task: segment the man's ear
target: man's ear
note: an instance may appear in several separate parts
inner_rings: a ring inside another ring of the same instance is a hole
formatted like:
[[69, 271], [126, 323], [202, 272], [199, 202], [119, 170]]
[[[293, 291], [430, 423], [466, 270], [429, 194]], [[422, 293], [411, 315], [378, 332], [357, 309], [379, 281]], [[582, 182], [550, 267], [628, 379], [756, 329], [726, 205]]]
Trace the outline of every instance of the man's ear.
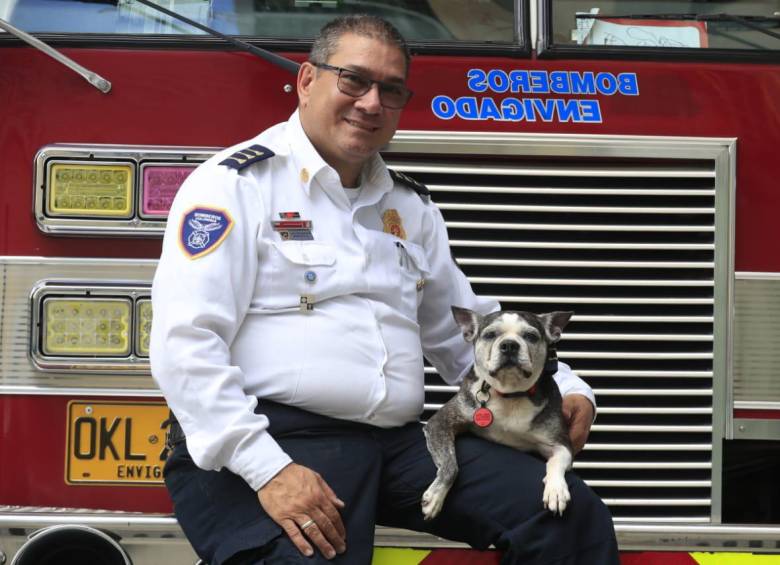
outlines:
[[563, 330], [568, 323], [571, 317], [575, 313], [572, 311], [555, 311], [550, 313], [541, 315], [539, 317], [542, 321], [550, 343], [555, 343], [559, 341]]
[[299, 105], [302, 107], [306, 107], [311, 93], [311, 86], [314, 80], [317, 69], [310, 62], [306, 61], [301, 64], [298, 72], [297, 81], [297, 92], [299, 100]]
[[451, 308], [455, 319], [462, 331], [464, 338], [467, 342], [473, 342], [476, 337], [478, 329], [482, 319], [480, 315], [468, 309], [452, 306]]

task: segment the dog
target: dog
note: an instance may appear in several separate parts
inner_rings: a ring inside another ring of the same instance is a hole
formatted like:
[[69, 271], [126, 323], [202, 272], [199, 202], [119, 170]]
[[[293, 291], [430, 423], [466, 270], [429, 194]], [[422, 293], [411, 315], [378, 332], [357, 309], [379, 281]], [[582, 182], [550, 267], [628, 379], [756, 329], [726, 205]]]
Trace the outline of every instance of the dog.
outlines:
[[562, 398], [552, 375], [557, 371], [557, 359], [554, 347], [574, 312], [554, 312], [540, 315], [519, 311], [498, 311], [484, 317], [470, 310], [453, 306], [452, 311], [466, 341], [474, 345], [475, 362], [456, 395], [431, 417], [424, 429], [428, 449], [437, 468], [436, 478], [423, 495], [421, 505], [425, 520], [431, 520], [438, 515], [458, 472], [454, 441], [458, 434], [468, 431], [487, 439], [522, 450], [534, 450], [547, 459], [543, 505], [561, 516], [571, 498], [563, 473], [571, 467], [573, 453], [562, 411]]

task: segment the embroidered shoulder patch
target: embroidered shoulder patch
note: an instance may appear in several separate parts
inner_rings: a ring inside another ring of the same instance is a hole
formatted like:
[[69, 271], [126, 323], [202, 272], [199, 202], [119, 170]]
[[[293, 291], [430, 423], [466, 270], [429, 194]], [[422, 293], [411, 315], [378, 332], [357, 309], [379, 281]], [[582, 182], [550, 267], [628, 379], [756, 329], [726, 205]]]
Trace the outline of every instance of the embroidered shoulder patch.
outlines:
[[250, 165], [267, 159], [274, 156], [274, 152], [267, 148], [258, 144], [241, 149], [219, 163], [220, 164], [237, 170], [241, 170]]
[[180, 231], [180, 244], [184, 252], [192, 259], [201, 257], [215, 250], [225, 239], [231, 230], [234, 222], [228, 213], [222, 210], [204, 207], [196, 207], [187, 213], [183, 218]]
[[395, 183], [400, 184], [415, 191], [425, 202], [428, 202], [430, 195], [429, 189], [422, 183], [404, 174], [392, 169], [388, 169], [389, 174]]

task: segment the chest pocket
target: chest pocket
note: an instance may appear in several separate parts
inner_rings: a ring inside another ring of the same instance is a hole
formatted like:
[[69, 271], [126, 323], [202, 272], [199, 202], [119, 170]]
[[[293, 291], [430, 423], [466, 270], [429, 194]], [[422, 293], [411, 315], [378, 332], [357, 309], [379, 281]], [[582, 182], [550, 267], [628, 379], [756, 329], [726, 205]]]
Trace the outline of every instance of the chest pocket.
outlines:
[[266, 266], [267, 274], [257, 296], [259, 306], [274, 309], [300, 308], [303, 299], [314, 301], [322, 299], [324, 293], [329, 294], [335, 281], [336, 259], [336, 249], [329, 245], [316, 242], [285, 241], [287, 242], [273, 242], [270, 247], [269, 260]]

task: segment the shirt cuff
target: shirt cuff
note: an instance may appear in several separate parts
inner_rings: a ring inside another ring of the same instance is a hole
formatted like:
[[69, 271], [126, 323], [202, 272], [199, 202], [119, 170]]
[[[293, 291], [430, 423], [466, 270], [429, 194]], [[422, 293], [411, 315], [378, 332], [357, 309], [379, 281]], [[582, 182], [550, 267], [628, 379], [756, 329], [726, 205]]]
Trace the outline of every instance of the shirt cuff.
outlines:
[[254, 491], [258, 491], [284, 468], [292, 462], [290, 456], [286, 454], [270, 434], [264, 431], [255, 436], [251, 441], [242, 442], [241, 448], [237, 450], [226, 466], [232, 472], [242, 477]]

